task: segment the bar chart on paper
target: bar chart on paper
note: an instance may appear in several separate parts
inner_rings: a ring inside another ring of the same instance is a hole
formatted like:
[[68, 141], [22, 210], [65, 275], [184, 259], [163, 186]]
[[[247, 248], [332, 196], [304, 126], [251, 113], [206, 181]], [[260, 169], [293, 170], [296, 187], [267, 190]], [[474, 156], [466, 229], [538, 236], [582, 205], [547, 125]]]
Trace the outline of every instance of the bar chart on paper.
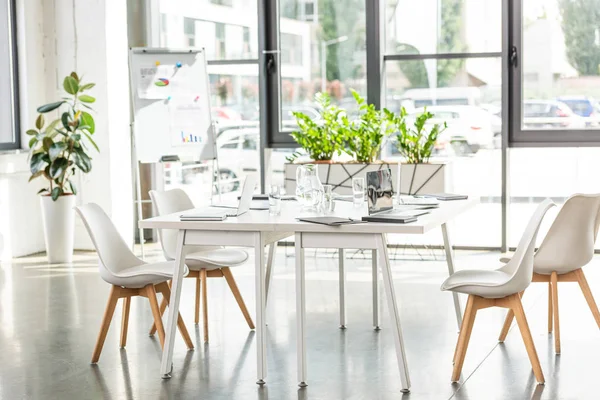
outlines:
[[202, 143], [202, 137], [198, 135], [193, 134], [188, 131], [181, 130], [180, 133], [180, 139], [179, 144], [198, 143]]

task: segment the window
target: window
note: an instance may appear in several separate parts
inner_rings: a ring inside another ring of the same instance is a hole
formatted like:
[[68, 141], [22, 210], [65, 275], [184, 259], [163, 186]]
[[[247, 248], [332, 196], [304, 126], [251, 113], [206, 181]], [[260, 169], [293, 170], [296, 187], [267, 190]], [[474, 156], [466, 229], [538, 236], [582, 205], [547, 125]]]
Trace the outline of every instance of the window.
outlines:
[[257, 150], [257, 137], [255, 136], [246, 136], [244, 137], [243, 148], [245, 150]]
[[7, 149], [16, 149], [20, 147], [20, 136], [18, 126], [18, 102], [16, 85], [17, 81], [16, 68], [16, 57], [15, 34], [16, 32], [14, 24], [15, 17], [14, 2], [11, 0], [0, 0], [0, 150]]
[[281, 61], [283, 65], [302, 65], [302, 49], [303, 45], [302, 40], [302, 36], [294, 34], [281, 33]]
[[225, 58], [226, 52], [225, 24], [219, 23], [215, 23], [215, 58], [220, 59]]
[[196, 35], [195, 25], [196, 21], [193, 19], [188, 18], [184, 18], [184, 34], [187, 41], [187, 46], [191, 47], [195, 47], [195, 33]]

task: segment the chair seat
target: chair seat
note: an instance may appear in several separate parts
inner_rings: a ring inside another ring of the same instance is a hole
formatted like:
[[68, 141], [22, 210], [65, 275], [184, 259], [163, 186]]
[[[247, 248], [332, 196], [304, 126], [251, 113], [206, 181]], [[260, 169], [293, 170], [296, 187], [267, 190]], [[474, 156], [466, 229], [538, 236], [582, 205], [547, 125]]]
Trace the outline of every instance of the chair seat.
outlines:
[[[104, 276], [103, 272], [104, 268], [100, 270], [102, 278], [107, 282], [114, 285], [129, 288], [141, 288], [149, 284], [158, 284], [172, 279], [175, 266], [175, 261], [163, 261], [165, 262], [146, 263], [120, 270], [118, 273], [114, 273], [110, 276]], [[184, 276], [190, 272], [187, 266], [184, 271]]]
[[515, 293], [514, 288], [506, 286], [512, 276], [500, 270], [462, 270], [455, 273], [445, 280], [441, 287], [442, 290], [451, 291], [462, 293], [475, 295], [486, 298], [501, 298]]
[[189, 269], [195, 271], [203, 269], [212, 270], [224, 267], [233, 267], [241, 265], [246, 262], [249, 256], [247, 252], [239, 249], [225, 248], [216, 248], [218, 249], [207, 250], [193, 253], [186, 255], [185, 263]]

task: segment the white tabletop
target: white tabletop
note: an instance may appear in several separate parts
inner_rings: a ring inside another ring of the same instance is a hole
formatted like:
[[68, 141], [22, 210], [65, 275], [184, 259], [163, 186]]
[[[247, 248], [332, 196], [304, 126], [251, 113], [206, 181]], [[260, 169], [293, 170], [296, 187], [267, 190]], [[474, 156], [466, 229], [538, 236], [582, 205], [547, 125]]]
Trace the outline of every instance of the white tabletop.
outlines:
[[[184, 213], [193, 213], [193, 211], [180, 212], [168, 215], [142, 220], [139, 224], [140, 228], [149, 229], [178, 229], [212, 231], [309, 232], [377, 233], [422, 234], [447, 222], [476, 205], [480, 201], [477, 199], [440, 202], [440, 208], [430, 210], [429, 214], [419, 216], [417, 221], [405, 224], [393, 223], [367, 223], [347, 225], [334, 227], [306, 222], [296, 221], [297, 217], [317, 216], [325, 214], [305, 210], [295, 201], [283, 201], [281, 214], [277, 216], [271, 216], [267, 210], [252, 210], [238, 217], [229, 217], [223, 221], [180, 221], [179, 216]], [[367, 214], [366, 201], [362, 207], [355, 207], [351, 202], [337, 201], [334, 216], [357, 219]]]

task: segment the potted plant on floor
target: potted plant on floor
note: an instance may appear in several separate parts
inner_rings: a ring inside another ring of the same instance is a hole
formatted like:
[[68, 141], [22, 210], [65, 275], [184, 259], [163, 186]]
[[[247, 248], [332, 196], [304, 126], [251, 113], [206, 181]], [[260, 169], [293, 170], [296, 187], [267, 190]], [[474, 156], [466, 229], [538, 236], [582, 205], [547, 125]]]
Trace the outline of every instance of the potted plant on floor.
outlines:
[[[41, 202], [44, 233], [47, 254], [49, 263], [67, 263], [72, 261], [74, 233], [74, 208], [76, 200], [77, 189], [73, 181], [76, 172], [89, 173], [92, 169], [89, 145], [100, 151], [92, 138], [95, 131], [95, 120], [87, 110], [91, 110], [89, 104], [94, 102], [95, 98], [85, 93], [96, 85], [92, 83], [84, 84], [75, 72], [64, 78], [63, 85], [66, 95], [62, 100], [41, 106], [37, 110], [39, 114], [35, 122], [35, 128], [25, 132], [32, 137], [29, 142], [30, 152], [29, 156], [31, 176], [29, 181], [40, 178], [48, 180], [48, 186], [39, 191]], [[47, 116], [53, 111], [57, 113], [58, 118], [46, 123]]]
[[429, 162], [440, 135], [447, 127], [447, 123], [431, 123], [434, 115], [425, 109], [423, 113], [416, 116], [411, 124], [407, 123], [406, 110], [402, 108], [400, 114], [389, 114], [390, 122], [397, 128], [396, 145], [398, 150], [404, 161], [401, 167], [400, 194], [436, 193], [448, 191], [447, 176], [447, 164]]

